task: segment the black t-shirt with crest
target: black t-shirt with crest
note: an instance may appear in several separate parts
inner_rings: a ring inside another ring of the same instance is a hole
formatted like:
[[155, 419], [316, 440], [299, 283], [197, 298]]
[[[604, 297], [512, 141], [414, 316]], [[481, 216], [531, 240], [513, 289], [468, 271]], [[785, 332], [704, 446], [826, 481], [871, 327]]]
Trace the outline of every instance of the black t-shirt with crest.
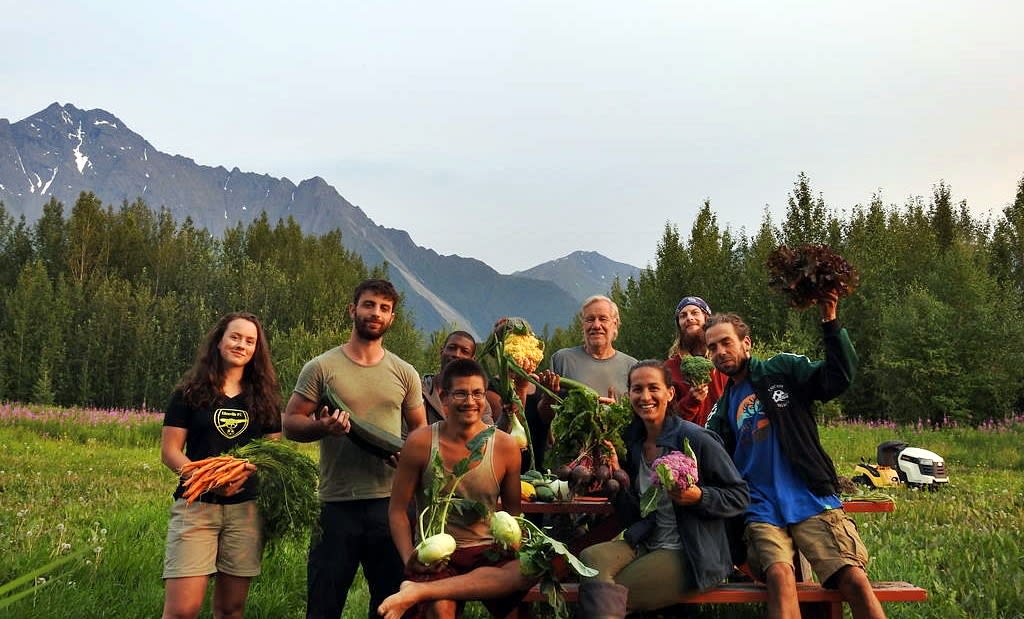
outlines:
[[[223, 396], [217, 400], [214, 406], [204, 409], [196, 409], [187, 405], [180, 390], [176, 390], [172, 396], [165, 414], [163, 425], [187, 429], [185, 454], [192, 461], [223, 454], [236, 447], [241, 446], [265, 435], [281, 431], [280, 418], [275, 416], [275, 423], [261, 427], [253, 413], [247, 409], [243, 393], [231, 398]], [[232, 504], [254, 499], [256, 495], [255, 477], [251, 477], [240, 492], [227, 498], [209, 491], [196, 500], [218, 504]], [[185, 489], [180, 483], [174, 494], [175, 499], [180, 498]]]

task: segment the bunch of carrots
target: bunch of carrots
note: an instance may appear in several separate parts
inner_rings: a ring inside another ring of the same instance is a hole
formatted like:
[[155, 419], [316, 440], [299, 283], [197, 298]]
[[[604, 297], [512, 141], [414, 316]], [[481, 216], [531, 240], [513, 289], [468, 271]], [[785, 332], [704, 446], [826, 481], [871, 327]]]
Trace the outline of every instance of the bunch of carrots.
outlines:
[[188, 505], [201, 495], [215, 488], [227, 485], [242, 479], [246, 476], [246, 467], [248, 460], [242, 459], [229, 455], [221, 455], [189, 462], [181, 467], [180, 471], [182, 475], [192, 474], [182, 483], [186, 490], [182, 495]]

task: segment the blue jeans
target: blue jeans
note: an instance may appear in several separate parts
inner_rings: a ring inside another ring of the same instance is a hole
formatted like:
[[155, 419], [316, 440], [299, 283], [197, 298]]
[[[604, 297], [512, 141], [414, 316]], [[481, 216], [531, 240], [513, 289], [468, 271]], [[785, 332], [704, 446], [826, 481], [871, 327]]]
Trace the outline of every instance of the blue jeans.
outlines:
[[398, 591], [403, 578], [404, 566], [391, 538], [387, 514], [389, 498], [322, 503], [320, 519], [321, 535], [311, 544], [307, 566], [307, 619], [339, 619], [345, 606], [347, 595], [360, 564], [369, 587], [370, 598], [367, 618], [372, 619], [378, 617], [377, 608], [386, 597]]

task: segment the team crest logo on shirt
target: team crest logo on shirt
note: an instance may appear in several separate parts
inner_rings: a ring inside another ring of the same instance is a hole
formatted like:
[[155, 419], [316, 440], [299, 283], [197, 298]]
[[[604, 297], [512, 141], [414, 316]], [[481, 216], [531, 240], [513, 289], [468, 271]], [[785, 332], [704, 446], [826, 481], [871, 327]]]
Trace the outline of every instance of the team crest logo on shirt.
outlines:
[[778, 408], [786, 408], [788, 405], [790, 395], [785, 391], [781, 385], [773, 385], [769, 387], [771, 393], [771, 397], [773, 401]]
[[229, 439], [233, 439], [243, 433], [249, 425], [249, 415], [247, 411], [239, 409], [234, 409], [222, 408], [215, 411], [213, 417], [214, 426], [221, 435]]

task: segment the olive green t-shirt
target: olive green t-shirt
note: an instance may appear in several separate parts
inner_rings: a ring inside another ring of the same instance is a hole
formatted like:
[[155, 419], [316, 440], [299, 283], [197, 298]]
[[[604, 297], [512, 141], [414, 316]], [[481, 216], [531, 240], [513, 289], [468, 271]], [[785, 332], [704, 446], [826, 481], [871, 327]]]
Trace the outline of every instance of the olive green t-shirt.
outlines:
[[[305, 363], [293, 392], [318, 403], [326, 385], [349, 407], [356, 418], [367, 421], [397, 436], [401, 436], [403, 412], [422, 406], [421, 382], [416, 370], [408, 363], [387, 350], [381, 361], [372, 366], [364, 366], [351, 361], [338, 346]], [[395, 470], [384, 461], [360, 448], [346, 436], [325, 436], [320, 441], [320, 468], [319, 499], [324, 502], [330, 502], [389, 497]]]

